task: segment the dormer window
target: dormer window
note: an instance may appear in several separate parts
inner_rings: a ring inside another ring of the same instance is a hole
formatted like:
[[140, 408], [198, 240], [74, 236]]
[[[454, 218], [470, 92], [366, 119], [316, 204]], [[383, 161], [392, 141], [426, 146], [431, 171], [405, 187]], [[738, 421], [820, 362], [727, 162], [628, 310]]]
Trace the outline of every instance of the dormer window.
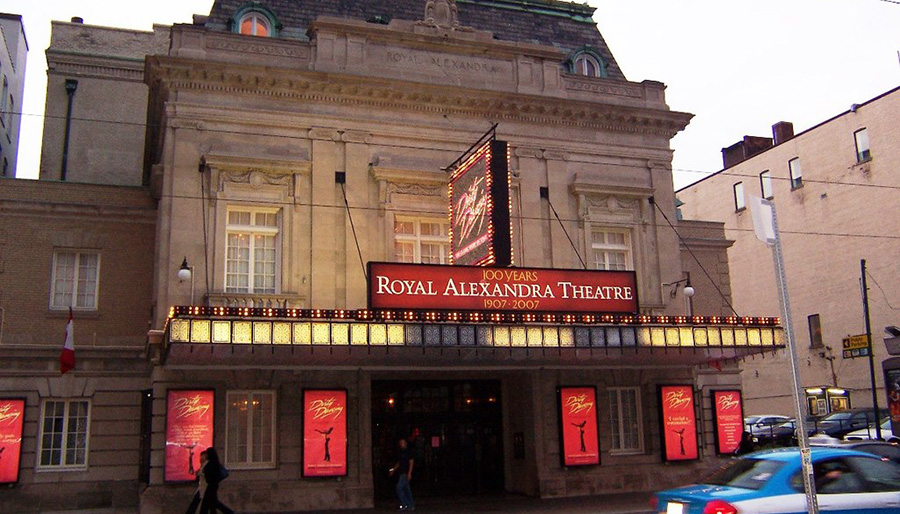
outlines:
[[239, 25], [239, 32], [243, 35], [251, 35], [256, 36], [267, 37], [271, 34], [270, 24], [268, 17], [261, 13], [256, 11], [250, 11], [241, 17]]
[[607, 77], [608, 75], [606, 67], [606, 63], [599, 53], [589, 47], [584, 47], [570, 54], [568, 61], [569, 67], [569, 72], [579, 75], [590, 77]]
[[273, 12], [260, 3], [255, 1], [248, 3], [237, 9], [229, 22], [230, 31], [243, 35], [265, 37], [278, 37], [278, 33], [281, 29], [281, 25]]

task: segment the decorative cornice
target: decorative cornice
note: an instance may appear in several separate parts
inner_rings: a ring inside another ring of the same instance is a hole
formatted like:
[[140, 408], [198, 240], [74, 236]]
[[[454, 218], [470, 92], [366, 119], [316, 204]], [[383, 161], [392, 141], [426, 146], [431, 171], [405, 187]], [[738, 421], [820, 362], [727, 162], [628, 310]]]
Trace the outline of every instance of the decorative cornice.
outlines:
[[311, 170], [311, 163], [307, 160], [291, 160], [228, 155], [224, 154], [205, 154], [202, 159], [202, 164], [211, 168], [236, 174], [251, 173], [262, 173], [272, 175], [310, 174]]
[[108, 59], [91, 56], [54, 52], [52, 55], [49, 51], [47, 56], [48, 64], [48, 72], [58, 74], [70, 76], [108, 78], [136, 82], [144, 82], [144, 65], [143, 61], [116, 59]]
[[378, 108], [480, 117], [487, 115], [497, 121], [511, 121], [556, 126], [569, 126], [589, 129], [660, 135], [670, 138], [685, 127], [693, 115], [662, 109], [626, 106], [488, 91], [472, 91], [454, 87], [430, 85], [369, 77], [344, 75], [337, 81], [334, 75], [316, 72], [295, 72], [290, 75], [280, 74], [261, 68], [196, 61], [160, 56], [148, 56], [148, 84], [158, 82], [170, 90], [193, 90], [232, 95], [237, 94], [264, 96], [308, 102], [350, 104]]
[[447, 185], [449, 181], [449, 177], [447, 173], [439, 172], [380, 167], [372, 166], [370, 169], [373, 177], [377, 181], [384, 181], [394, 183], [404, 183], [433, 185]]

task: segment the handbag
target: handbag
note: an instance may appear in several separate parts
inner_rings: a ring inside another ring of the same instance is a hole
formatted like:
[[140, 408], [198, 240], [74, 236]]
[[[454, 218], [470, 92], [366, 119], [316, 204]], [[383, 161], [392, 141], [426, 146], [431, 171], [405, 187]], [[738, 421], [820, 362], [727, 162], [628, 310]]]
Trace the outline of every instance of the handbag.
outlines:
[[229, 477], [229, 471], [224, 465], [220, 465], [219, 480], [220, 481], [224, 480]]

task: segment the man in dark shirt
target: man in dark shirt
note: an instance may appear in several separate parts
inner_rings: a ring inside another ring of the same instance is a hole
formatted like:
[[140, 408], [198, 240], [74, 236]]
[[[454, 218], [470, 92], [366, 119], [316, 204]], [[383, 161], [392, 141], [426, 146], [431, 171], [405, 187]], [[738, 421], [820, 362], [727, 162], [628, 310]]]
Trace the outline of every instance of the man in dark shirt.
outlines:
[[411, 478], [414, 465], [414, 459], [405, 439], [400, 439], [398, 443], [399, 451], [397, 462], [388, 472], [393, 476], [395, 472], [399, 475], [396, 489], [400, 505], [400, 510], [415, 510], [414, 502], [409, 482]]

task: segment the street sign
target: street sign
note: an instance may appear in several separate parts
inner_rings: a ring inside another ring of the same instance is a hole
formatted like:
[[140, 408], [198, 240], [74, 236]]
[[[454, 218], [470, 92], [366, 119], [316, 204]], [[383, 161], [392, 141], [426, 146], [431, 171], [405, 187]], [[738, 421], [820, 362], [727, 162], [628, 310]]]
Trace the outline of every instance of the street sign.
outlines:
[[844, 358], [852, 358], [869, 356], [868, 355], [869, 350], [867, 336], [864, 334], [860, 335], [850, 336], [842, 339], [842, 354]]

